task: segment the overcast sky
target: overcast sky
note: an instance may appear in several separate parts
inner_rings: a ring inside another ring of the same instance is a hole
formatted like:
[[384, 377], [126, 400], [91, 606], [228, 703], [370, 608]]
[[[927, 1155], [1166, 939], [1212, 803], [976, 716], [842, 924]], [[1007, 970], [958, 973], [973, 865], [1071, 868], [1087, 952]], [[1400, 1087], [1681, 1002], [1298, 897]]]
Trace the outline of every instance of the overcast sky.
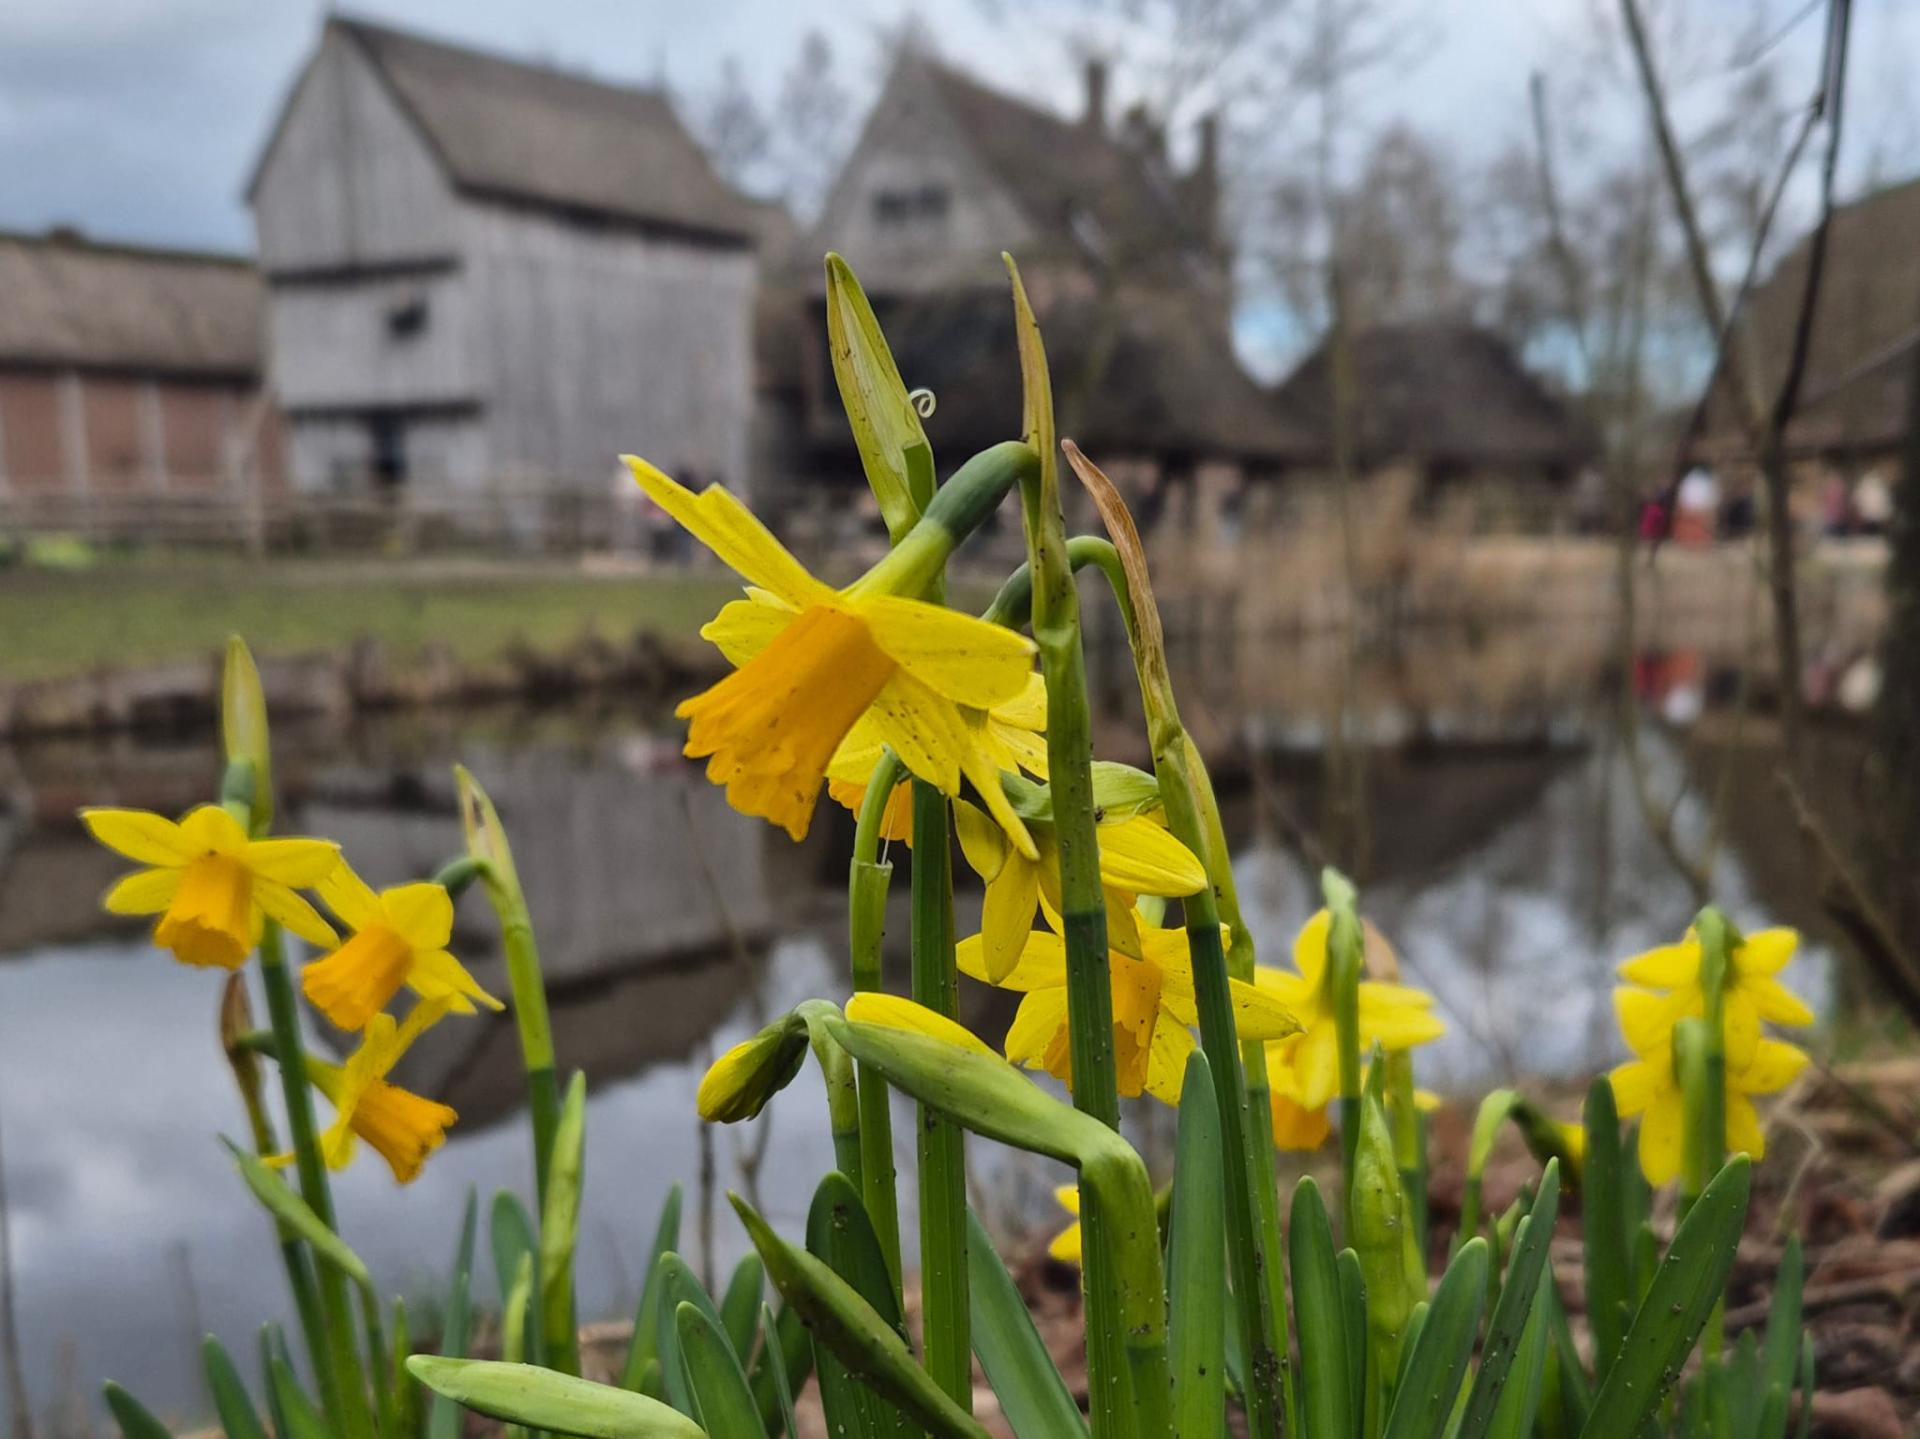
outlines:
[[[0, 8], [0, 226], [29, 229], [69, 221], [98, 236], [243, 250], [251, 238], [240, 190], [277, 106], [314, 40], [326, 8], [310, 0], [7, 0]], [[618, 79], [649, 83], [664, 79], [683, 97], [710, 89], [726, 56], [737, 56], [754, 88], [770, 95], [808, 27], [832, 24], [839, 39], [839, 65], [864, 102], [878, 79], [880, 36], [912, 13], [952, 60], [1055, 91], [1063, 107], [1077, 103], [1077, 82], [1066, 54], [1078, 9], [1068, 0], [949, 0], [939, 5], [871, 0], [361, 0], [355, 12]], [[1406, 117], [1474, 159], [1521, 131], [1527, 72], [1539, 65], [1552, 69], [1583, 42], [1596, 0], [1443, 0], [1427, 8], [1416, 56], [1364, 86], [1370, 121]], [[1858, 170], [1868, 146], [1878, 145], [1883, 172], [1920, 171], [1911, 106], [1902, 81], [1920, 60], [1920, 0], [1861, 0], [1857, 60]], [[1724, 10], [1728, 27], [1749, 24], [1756, 0], [1694, 0], [1705, 15]], [[1819, 25], [1809, 21], [1775, 52], [1787, 67], [1817, 46]], [[1771, 0], [1782, 23], [1802, 8], [1798, 0]]]

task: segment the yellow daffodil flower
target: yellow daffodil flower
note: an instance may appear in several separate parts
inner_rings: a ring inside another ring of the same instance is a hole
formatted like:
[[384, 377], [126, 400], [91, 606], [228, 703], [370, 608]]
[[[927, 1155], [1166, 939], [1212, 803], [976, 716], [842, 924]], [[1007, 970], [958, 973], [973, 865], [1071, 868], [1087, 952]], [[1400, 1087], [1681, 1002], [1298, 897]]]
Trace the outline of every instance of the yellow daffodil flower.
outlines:
[[[1776, 978], [1797, 950], [1798, 934], [1789, 928], [1772, 928], [1748, 936], [1730, 953], [1724, 989], [1725, 1040], [1728, 1069], [1742, 1068], [1750, 1061], [1760, 1041], [1764, 1022], [1803, 1028], [1816, 1022], [1814, 1012]], [[1705, 1015], [1705, 997], [1701, 985], [1702, 945], [1691, 929], [1681, 942], [1657, 948], [1620, 963], [1619, 973], [1629, 984], [1661, 992], [1658, 1007], [1639, 1006], [1635, 1011], [1640, 1025], [1663, 1025], [1668, 1038], [1679, 1019]], [[1666, 1041], [1647, 1031], [1637, 1040], [1629, 1034], [1629, 1047], [1642, 1053]]]
[[[1267, 1050], [1268, 1080], [1274, 1103], [1275, 1145], [1290, 1149], [1315, 1149], [1326, 1137], [1331, 1125], [1326, 1109], [1339, 1087], [1339, 1048], [1333, 996], [1328, 991], [1327, 942], [1331, 918], [1324, 908], [1308, 921], [1296, 939], [1293, 954], [1297, 973], [1269, 967], [1256, 968], [1256, 985], [1298, 1017], [1302, 1032]], [[1404, 1051], [1439, 1038], [1446, 1032], [1445, 1022], [1432, 1012], [1432, 997], [1410, 986], [1362, 980], [1358, 987], [1359, 1044], [1364, 1052], [1376, 1045], [1389, 1052]]]
[[[1658, 1187], [1674, 1180], [1680, 1172], [1684, 1145], [1684, 1100], [1673, 1062], [1671, 1024], [1656, 1034], [1647, 1026], [1658, 1024], [1657, 1017], [1644, 1008], [1630, 1021], [1623, 1011], [1622, 1022], [1629, 1033], [1657, 1039], [1655, 1043], [1612, 1071], [1610, 1077], [1620, 1117], [1642, 1116], [1637, 1149], [1642, 1169], [1649, 1183]], [[1726, 1146], [1729, 1153], [1748, 1153], [1757, 1162], [1765, 1153], [1765, 1135], [1751, 1096], [1775, 1093], [1785, 1088], [1809, 1061], [1806, 1052], [1782, 1040], [1758, 1038], [1746, 1063], [1736, 1068], [1729, 1055], [1725, 1078]], [[1619, 990], [1615, 997], [1633, 1007], [1655, 998], [1638, 991]]]
[[427, 1157], [444, 1143], [446, 1129], [458, 1119], [454, 1109], [387, 1082], [388, 1074], [418, 1036], [448, 1012], [446, 1001], [421, 1001], [401, 1023], [385, 1012], [372, 1016], [360, 1046], [342, 1067], [308, 1058], [309, 1077], [335, 1107], [336, 1119], [321, 1138], [322, 1152], [329, 1169], [344, 1169], [352, 1159], [357, 1138], [366, 1140], [387, 1161], [397, 1182], [405, 1184], [416, 1178]]
[[[1179, 1102], [1187, 1059], [1196, 1044], [1189, 1030], [1198, 1020], [1186, 930], [1158, 928], [1138, 918], [1142, 958], [1109, 955], [1118, 1089], [1124, 1098], [1148, 1093], [1170, 1105]], [[955, 958], [962, 973], [1024, 995], [1006, 1039], [1005, 1052], [1011, 1062], [1045, 1070], [1071, 1086], [1065, 942], [1052, 930], [1030, 931], [1014, 965], [997, 980], [988, 980], [984, 936], [976, 935], [958, 945]], [[1238, 1030], [1247, 1040], [1270, 1040], [1296, 1033], [1298, 1022], [1283, 1004], [1248, 984], [1229, 979]]]
[[[1022, 770], [1044, 779], [1048, 759], [1045, 740], [1046, 700], [1043, 678], [1036, 672], [1030, 675], [1025, 691], [1013, 700], [983, 711], [966, 708], [961, 711], [973, 744], [995, 770], [1007, 772]], [[886, 743], [870, 716], [858, 720], [827, 766], [828, 793], [834, 800], [857, 815], [864, 802], [867, 783]], [[890, 794], [880, 827], [885, 839], [911, 843], [911, 787], [903, 781]]]
[[[1036, 905], [1044, 906], [1051, 920], [1062, 912], [1057, 843], [1051, 823], [1030, 824], [1038, 855], [1030, 860], [1007, 843], [1000, 828], [968, 803], [955, 806], [955, 822], [964, 856], [986, 885], [982, 914], [983, 977], [995, 984], [1015, 967], [1032, 930]], [[1133, 906], [1139, 894], [1170, 898], [1195, 894], [1207, 881], [1202, 863], [1157, 820], [1141, 813], [1102, 821], [1096, 827], [1100, 872], [1108, 917], [1108, 943], [1113, 950], [1135, 960], [1142, 958], [1141, 940]]]
[[353, 934], [330, 955], [305, 967], [302, 976], [304, 994], [335, 1026], [359, 1031], [388, 1004], [404, 984], [427, 1000], [445, 1000], [453, 1011], [472, 1014], [475, 1001], [497, 1011], [505, 1006], [484, 990], [447, 948], [453, 927], [454, 905], [444, 886], [434, 883], [413, 883], [385, 889], [377, 894], [342, 860], [319, 888], [320, 896]]
[[987, 711], [1025, 695], [1033, 672], [1034, 645], [1014, 631], [885, 589], [887, 575], [878, 570], [838, 592], [811, 575], [735, 497], [716, 485], [696, 495], [641, 459], [624, 459], [645, 493], [748, 582], [748, 598], [731, 602], [701, 631], [736, 667], [736, 673], [680, 705], [676, 713], [690, 722], [685, 754], [708, 758], [708, 776], [741, 812], [769, 819], [798, 840], [806, 834], [830, 760], [863, 716], [912, 774], [957, 797], [962, 775], [974, 785], [1017, 845], [1030, 851], [1033, 843], [1001, 792], [996, 763], [975, 743], [963, 711]]
[[1083, 1261], [1082, 1225], [1079, 1220], [1081, 1205], [1079, 1189], [1074, 1184], [1055, 1188], [1054, 1198], [1062, 1208], [1075, 1217], [1074, 1222], [1053, 1237], [1048, 1246], [1048, 1255], [1057, 1260], [1078, 1265]]
[[178, 823], [146, 810], [83, 809], [80, 816], [95, 839], [113, 851], [149, 867], [125, 876], [110, 889], [102, 902], [109, 912], [126, 915], [160, 915], [153, 932], [154, 942], [188, 965], [238, 969], [258, 942], [268, 917], [316, 946], [331, 947], [338, 939], [321, 915], [294, 890], [318, 884], [339, 862], [338, 847], [329, 841], [296, 838], [255, 840], [227, 810], [210, 804], [191, 811]]

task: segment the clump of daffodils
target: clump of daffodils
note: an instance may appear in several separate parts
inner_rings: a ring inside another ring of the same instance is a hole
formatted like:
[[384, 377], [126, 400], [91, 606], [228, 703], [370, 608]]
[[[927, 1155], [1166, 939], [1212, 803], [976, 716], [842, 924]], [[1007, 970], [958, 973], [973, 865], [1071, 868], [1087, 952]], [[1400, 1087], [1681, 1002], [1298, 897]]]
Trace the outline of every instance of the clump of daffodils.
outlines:
[[[386, 1158], [398, 1182], [411, 1182], [457, 1117], [453, 1109], [389, 1083], [387, 1077], [418, 1037], [448, 1014], [501, 1008], [449, 950], [454, 904], [445, 886], [435, 882], [409, 883], [377, 893], [354, 872], [333, 841], [308, 837], [268, 838], [253, 835], [248, 804], [205, 804], [176, 821], [144, 810], [91, 808], [80, 816], [98, 842], [143, 866], [112, 885], [102, 904], [116, 915], [154, 915], [153, 942], [183, 964], [239, 972], [275, 926], [304, 940], [318, 953], [300, 972], [300, 986], [317, 1011], [359, 1043], [342, 1064], [282, 1052], [285, 1035], [266, 1045], [331, 1102], [336, 1118], [318, 1146], [328, 1168], [345, 1168], [360, 1137]], [[404, 989], [416, 997], [402, 1019], [387, 1011]], [[313, 898], [331, 911], [340, 929], [323, 917]]]
[[1621, 962], [1618, 972], [1628, 983], [1615, 989], [1615, 1004], [1622, 1035], [1634, 1057], [1610, 1075], [1620, 1116], [1640, 1118], [1638, 1155], [1646, 1179], [1658, 1187], [1680, 1175], [1685, 1151], [1684, 1118], [1687, 1098], [1675, 1057], [1676, 1028], [1685, 1021], [1707, 1022], [1717, 1012], [1724, 1079], [1725, 1150], [1764, 1157], [1767, 1136], [1752, 1099], [1783, 1091], [1810, 1061], [1804, 1049], [1766, 1033], [1769, 1025], [1803, 1028], [1814, 1023], [1814, 1012], [1776, 978], [1797, 950], [1798, 935], [1789, 929], [1770, 929], [1742, 937], [1728, 930], [1723, 962], [1710, 965], [1697, 927], [1675, 944], [1663, 946]]

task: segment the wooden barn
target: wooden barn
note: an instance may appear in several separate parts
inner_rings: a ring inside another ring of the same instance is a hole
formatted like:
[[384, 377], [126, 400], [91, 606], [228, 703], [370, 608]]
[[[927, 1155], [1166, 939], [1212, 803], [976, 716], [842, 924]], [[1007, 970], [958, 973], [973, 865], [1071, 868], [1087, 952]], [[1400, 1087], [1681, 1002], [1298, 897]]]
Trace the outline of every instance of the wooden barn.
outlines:
[[0, 531], [1, 535], [59, 531], [103, 539], [126, 536], [235, 537], [282, 479], [278, 423], [259, 390], [265, 297], [256, 268], [242, 258], [93, 242], [70, 230], [38, 235], [0, 235]]
[[[1434, 322], [1376, 326], [1351, 337], [1352, 461], [1360, 477], [1396, 474], [1412, 485], [1415, 512], [1428, 518], [1448, 517], [1478, 530], [1548, 530], [1569, 520], [1577, 475], [1593, 454], [1585, 428], [1566, 403], [1523, 365], [1508, 342], [1490, 331], [1466, 323]], [[1306, 494], [1315, 475], [1330, 480], [1335, 462], [1332, 349], [1324, 342], [1272, 391], [1273, 404], [1290, 426], [1310, 436], [1310, 449], [1293, 472], [1297, 487]]]
[[1148, 517], [1205, 523], [1229, 510], [1248, 476], [1275, 472], [1302, 443], [1238, 364], [1231, 342], [1229, 265], [1217, 235], [1214, 129], [1204, 124], [1184, 172], [1168, 159], [1164, 137], [1136, 113], [1115, 122], [1106, 115], [1104, 70], [1089, 66], [1083, 111], [1076, 117], [994, 90], [921, 54], [903, 54], [829, 196], [804, 268], [769, 285], [761, 303], [762, 460], [773, 510], [802, 539], [831, 530], [862, 504], [860, 472], [829, 364], [819, 255], [830, 249], [845, 254], [868, 291], [907, 384], [932, 391], [935, 407], [925, 424], [943, 468], [1018, 431], [1019, 377], [1002, 249], [1016, 254], [1047, 339], [1061, 427], [1110, 470]]
[[662, 93], [621, 87], [352, 20], [331, 17], [276, 121], [248, 188], [270, 308], [270, 372], [287, 419], [294, 481], [305, 494], [381, 494], [400, 506], [493, 524], [503, 513], [533, 526], [559, 507], [592, 513], [626, 493], [615, 472], [620, 451], [639, 451], [684, 474], [746, 488], [751, 394], [756, 211], [720, 181]]

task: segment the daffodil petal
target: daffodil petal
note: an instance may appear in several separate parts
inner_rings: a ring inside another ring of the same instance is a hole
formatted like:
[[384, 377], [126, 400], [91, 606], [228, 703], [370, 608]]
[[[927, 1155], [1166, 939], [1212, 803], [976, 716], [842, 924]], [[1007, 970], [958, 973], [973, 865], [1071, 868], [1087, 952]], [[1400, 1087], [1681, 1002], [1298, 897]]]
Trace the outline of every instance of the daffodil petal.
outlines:
[[330, 841], [307, 838], [281, 838], [253, 841], [246, 846], [244, 861], [248, 868], [262, 877], [296, 888], [315, 887], [340, 864], [340, 846]]
[[143, 869], [122, 878], [108, 891], [103, 900], [103, 906], [108, 912], [123, 915], [147, 915], [163, 912], [179, 892], [185, 872], [181, 867]]
[[744, 579], [798, 609], [823, 601], [832, 591], [809, 574], [747, 507], [722, 487], [712, 486], [696, 494], [637, 456], [621, 456], [643, 491], [690, 533]]
[[1368, 1047], [1376, 1043], [1389, 1052], [1402, 1052], [1439, 1039], [1448, 1031], [1445, 1021], [1427, 1009], [1401, 1005], [1383, 1008], [1361, 1015], [1360, 1035], [1363, 1046]]
[[316, 885], [316, 893], [332, 912], [351, 929], [357, 931], [382, 919], [382, 908], [378, 896], [346, 862], [341, 861]]
[[961, 755], [961, 769], [986, 806], [988, 812], [1007, 836], [1013, 847], [1029, 860], [1037, 860], [1039, 856], [1037, 843], [1012, 806], [1001, 783], [1001, 771], [971, 739]]
[[1775, 975], [1790, 962], [1798, 948], [1799, 938], [1797, 931], [1789, 928], [1770, 928], [1747, 936], [1734, 957], [1734, 967], [1741, 976], [1763, 977]]
[[1815, 1023], [1817, 1017], [1809, 1006], [1777, 980], [1766, 976], [1742, 979], [1740, 988], [1750, 993], [1763, 1020], [1776, 1024], [1792, 1027], [1805, 1027]]
[[289, 887], [257, 876], [253, 888], [254, 901], [267, 917], [279, 923], [282, 928], [321, 949], [332, 948], [339, 943], [339, 936], [311, 904]]
[[1624, 1039], [1635, 1054], [1644, 1054], [1670, 1045], [1674, 1024], [1684, 1015], [1684, 1006], [1675, 1004], [1671, 997], [1636, 988], [1620, 987], [1614, 991], [1615, 1010]]
[[879, 992], [861, 992], [851, 997], [845, 1008], [846, 1017], [851, 1022], [922, 1034], [956, 1047], [997, 1059], [990, 1047], [959, 1023], [909, 999]]
[[1741, 987], [1730, 986], [1724, 995], [1725, 1061], [1728, 1071], [1744, 1069], [1753, 1062], [1761, 1036], [1761, 1020], [1759, 1008], [1752, 995]]
[[1309, 1027], [1299, 1040], [1294, 1059], [1294, 1067], [1300, 1103], [1306, 1108], [1318, 1108], [1329, 1102], [1339, 1090], [1337, 1027], [1330, 1021], [1322, 1021]]
[[1639, 1114], [1647, 1109], [1657, 1091], [1659, 1075], [1655, 1065], [1647, 1060], [1636, 1059], [1616, 1067], [1609, 1076], [1614, 1095], [1617, 1114], [1623, 1117]]
[[200, 852], [176, 822], [158, 814], [132, 809], [89, 808], [80, 811], [81, 819], [96, 841], [119, 854], [143, 864], [155, 866], [182, 866]]
[[1301, 1032], [1302, 1026], [1294, 1014], [1276, 999], [1252, 985], [1230, 977], [1228, 983], [1234, 1011], [1236, 1030], [1243, 1041], [1271, 1041]]
[[1651, 1102], [1641, 1123], [1638, 1146], [1638, 1152], [1643, 1172], [1649, 1183], [1656, 1187], [1670, 1183], [1680, 1173], [1683, 1145], [1683, 1111], [1681, 1095], [1677, 1089], [1663, 1089]]
[[419, 882], [389, 888], [382, 892], [380, 899], [389, 923], [415, 949], [428, 950], [442, 948], [451, 936], [454, 914], [451, 897], [442, 885], [430, 882]]
[[1000, 984], [1014, 971], [1022, 957], [1032, 928], [1038, 894], [1038, 866], [1015, 856], [1004, 865], [999, 876], [987, 885], [982, 911], [982, 965], [987, 983]]
[[1331, 923], [1330, 912], [1323, 908], [1308, 920], [1295, 939], [1293, 953], [1295, 967], [1310, 985], [1316, 986], [1325, 968]]
[[182, 819], [180, 829], [196, 853], [212, 852], [240, 857], [249, 847], [249, 836], [236, 818], [220, 805], [210, 804], [198, 807]]
[[1164, 827], [1143, 816], [1134, 816], [1098, 826], [1096, 830], [1102, 883], [1136, 894], [1147, 894], [1172, 898], [1195, 894], [1208, 882], [1205, 869], [1199, 859]]
[[425, 999], [458, 997], [461, 1002], [453, 1006], [463, 1012], [470, 1012], [471, 1006], [463, 1002], [467, 1000], [475, 1001], [494, 1011], [504, 1010], [504, 1003], [488, 993], [454, 955], [443, 949], [415, 953], [408, 979], [408, 985]]
[[1632, 984], [1654, 989], [1675, 989], [1695, 982], [1698, 978], [1701, 955], [1698, 940], [1689, 939], [1676, 944], [1662, 946], [1621, 962], [1618, 967], [1619, 976]]
[[954, 821], [962, 852], [969, 865], [984, 882], [990, 885], [999, 877], [1008, 859], [1009, 847], [1004, 831], [987, 813], [968, 801], [955, 801], [953, 809]]
[[863, 600], [859, 607], [877, 644], [903, 669], [943, 697], [982, 710], [1023, 697], [1033, 671], [1034, 644], [1016, 631], [938, 605], [899, 596], [882, 595]]
[[1737, 1092], [1729, 1092], [1726, 1096], [1726, 1146], [1729, 1153], [1745, 1153], [1757, 1162], [1764, 1156], [1766, 1146], [1765, 1133], [1754, 1105], [1745, 1095]]
[[1177, 1106], [1181, 1097], [1188, 1058], [1197, 1046], [1187, 1027], [1162, 1021], [1155, 1026], [1148, 1052], [1145, 1091], [1168, 1106]]
[[796, 619], [797, 612], [784, 606], [746, 599], [728, 602], [699, 632], [702, 637], [715, 645], [732, 665], [738, 668], [756, 657]]
[[[1026, 992], [1044, 988], [1065, 986], [1065, 942], [1055, 933], [1045, 930], [1032, 930], [1027, 933], [1017, 963], [995, 983], [996, 987], [1015, 992]], [[982, 936], [976, 935], [960, 942], [956, 949], [956, 964], [960, 972], [984, 982], [987, 971]]]
[[1763, 1039], [1756, 1047], [1752, 1060], [1743, 1068], [1736, 1070], [1730, 1066], [1728, 1074], [1728, 1090], [1753, 1094], [1770, 1094], [1786, 1088], [1810, 1062], [1808, 1053], [1796, 1046], [1781, 1040]]
[[1023, 999], [1008, 1030], [1004, 1046], [1007, 1060], [1030, 1067], [1041, 1063], [1054, 1039], [1067, 1024], [1068, 1002], [1065, 989], [1059, 986], [1031, 991]]
[[991, 718], [1002, 725], [1030, 734], [1042, 734], [1046, 728], [1047, 700], [1044, 678], [1039, 671], [1031, 671], [1020, 694], [992, 706]]
[[961, 765], [969, 749], [966, 727], [954, 705], [903, 671], [895, 671], [882, 686], [869, 712], [879, 733], [911, 773], [952, 797], [958, 794]]

